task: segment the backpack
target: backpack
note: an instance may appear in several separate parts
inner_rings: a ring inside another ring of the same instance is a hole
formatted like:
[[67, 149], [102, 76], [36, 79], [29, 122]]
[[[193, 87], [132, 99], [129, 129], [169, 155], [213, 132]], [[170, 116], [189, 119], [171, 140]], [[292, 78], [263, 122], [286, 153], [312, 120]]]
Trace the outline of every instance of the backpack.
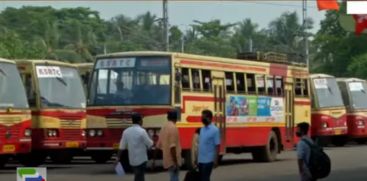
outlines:
[[311, 174], [314, 179], [319, 179], [327, 177], [330, 173], [331, 169], [331, 162], [329, 157], [323, 150], [320, 146], [316, 145], [305, 139], [302, 139], [302, 141], [308, 145], [310, 149], [310, 159], [307, 165]]

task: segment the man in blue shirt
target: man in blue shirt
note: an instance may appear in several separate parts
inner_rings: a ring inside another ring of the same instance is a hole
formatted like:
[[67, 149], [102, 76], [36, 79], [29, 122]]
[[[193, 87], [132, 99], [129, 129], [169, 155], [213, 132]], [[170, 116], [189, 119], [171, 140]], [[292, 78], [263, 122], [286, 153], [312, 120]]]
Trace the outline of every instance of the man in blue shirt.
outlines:
[[205, 110], [203, 111], [202, 112], [202, 122], [205, 126], [200, 130], [199, 141], [199, 146], [198, 150], [199, 150], [198, 156], [199, 170], [201, 179], [199, 180], [204, 181], [210, 181], [210, 177], [213, 167], [217, 167], [218, 163], [219, 148], [220, 142], [220, 135], [219, 130], [212, 122], [213, 115], [211, 111], [209, 110]]

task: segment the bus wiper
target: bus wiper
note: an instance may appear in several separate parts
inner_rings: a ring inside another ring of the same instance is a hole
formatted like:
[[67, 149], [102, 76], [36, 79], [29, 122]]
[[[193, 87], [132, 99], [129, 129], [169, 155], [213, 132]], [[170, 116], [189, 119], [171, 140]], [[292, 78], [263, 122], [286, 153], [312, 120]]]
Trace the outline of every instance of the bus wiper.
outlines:
[[0, 73], [5, 76], [6, 76], [8, 75], [4, 72], [6, 71], [3, 71], [0, 67]]
[[67, 86], [67, 84], [65, 80], [61, 78], [57, 77], [56, 79], [61, 82], [64, 86]]
[[328, 86], [328, 89], [331, 94], [333, 94], [333, 93], [332, 89]]

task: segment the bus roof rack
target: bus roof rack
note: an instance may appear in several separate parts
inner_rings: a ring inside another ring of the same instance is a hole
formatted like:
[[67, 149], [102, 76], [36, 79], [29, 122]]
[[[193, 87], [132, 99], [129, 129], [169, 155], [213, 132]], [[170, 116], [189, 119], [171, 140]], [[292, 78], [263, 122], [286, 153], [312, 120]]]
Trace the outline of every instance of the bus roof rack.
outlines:
[[245, 52], [237, 54], [237, 58], [240, 59], [244, 60], [257, 61], [268, 62], [272, 63], [289, 64], [299, 66], [307, 66], [307, 64], [305, 64], [303, 60], [304, 60], [302, 55], [293, 53], [288, 54], [275, 52]]

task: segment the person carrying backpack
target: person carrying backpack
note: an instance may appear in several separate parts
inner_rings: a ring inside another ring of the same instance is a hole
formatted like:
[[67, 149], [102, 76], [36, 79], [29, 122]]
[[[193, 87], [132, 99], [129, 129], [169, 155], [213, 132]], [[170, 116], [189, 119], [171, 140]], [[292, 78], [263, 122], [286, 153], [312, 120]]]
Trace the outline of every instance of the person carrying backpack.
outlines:
[[309, 128], [309, 124], [305, 122], [297, 124], [297, 129], [296, 135], [301, 139], [297, 145], [297, 150], [298, 164], [301, 181], [315, 181], [318, 179], [324, 178], [328, 176], [330, 172], [331, 166], [330, 160], [327, 154], [323, 150], [322, 148], [315, 144], [312, 140], [308, 135]]

